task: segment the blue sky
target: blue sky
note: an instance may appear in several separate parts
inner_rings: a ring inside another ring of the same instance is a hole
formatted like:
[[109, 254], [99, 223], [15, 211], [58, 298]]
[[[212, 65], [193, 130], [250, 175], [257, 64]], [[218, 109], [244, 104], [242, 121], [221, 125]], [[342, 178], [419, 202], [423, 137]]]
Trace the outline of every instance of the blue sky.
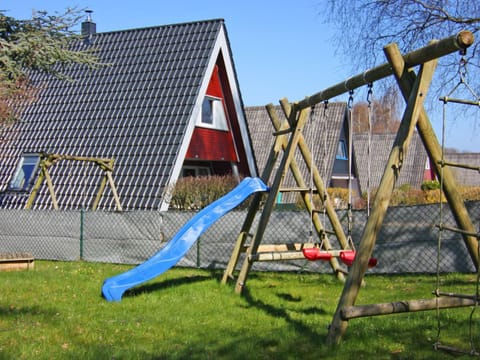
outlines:
[[[93, 10], [93, 20], [97, 25], [97, 31], [101, 32], [217, 18], [225, 19], [243, 99], [246, 105], [264, 105], [268, 103], [277, 103], [280, 98], [286, 97], [291, 101], [296, 101], [342, 81], [355, 74], [351, 70], [351, 66], [341, 57], [335, 54], [335, 50], [332, 45], [331, 32], [321, 16], [322, 6], [327, 0], [246, 0], [238, 1], [216, 0], [138, 0], [134, 1], [112, 0], [50, 0], [46, 1], [24, 0], [3, 0], [0, 6], [8, 15], [18, 18], [31, 18], [32, 9], [46, 10], [50, 13], [62, 12], [68, 7], [88, 8]], [[447, 145], [462, 150], [480, 152], [476, 139], [478, 134], [474, 129], [474, 124], [456, 124], [447, 127]], [[440, 128], [438, 117], [430, 117], [436, 130]], [[347, 101], [347, 95], [335, 100]]]

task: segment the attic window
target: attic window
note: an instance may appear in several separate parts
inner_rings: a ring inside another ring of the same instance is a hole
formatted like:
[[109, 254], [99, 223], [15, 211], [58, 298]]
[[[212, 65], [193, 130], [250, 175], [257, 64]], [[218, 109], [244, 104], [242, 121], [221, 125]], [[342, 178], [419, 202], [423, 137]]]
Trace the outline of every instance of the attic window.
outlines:
[[197, 124], [198, 126], [211, 128], [219, 130], [228, 130], [227, 121], [224, 106], [221, 98], [206, 96], [203, 101], [202, 106], [202, 111], [200, 120]]
[[336, 159], [343, 160], [348, 160], [347, 149], [346, 145], [344, 140], [340, 140], [338, 144], [337, 152], [336, 155]]
[[21, 191], [25, 191], [29, 186], [32, 182], [38, 167], [40, 158], [38, 154], [24, 154], [20, 160], [16, 171], [12, 180], [9, 185], [9, 190]]

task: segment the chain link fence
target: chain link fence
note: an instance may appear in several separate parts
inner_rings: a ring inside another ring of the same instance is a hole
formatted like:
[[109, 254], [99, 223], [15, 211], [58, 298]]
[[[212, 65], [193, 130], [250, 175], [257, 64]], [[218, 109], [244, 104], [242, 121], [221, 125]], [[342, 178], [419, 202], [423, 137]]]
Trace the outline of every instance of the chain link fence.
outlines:
[[[22, 210], [0, 210], [0, 254], [29, 252], [37, 259], [60, 260], [82, 260], [95, 262], [139, 264], [158, 252], [195, 213], [174, 211], [164, 212], [143, 211], [113, 212]], [[439, 223], [439, 204], [389, 208], [375, 246], [374, 255], [378, 260], [378, 266], [368, 271], [376, 273], [437, 273], [437, 243], [439, 231], [435, 225]], [[245, 210], [229, 212], [208, 229], [178, 264], [178, 266], [222, 269], [226, 267], [246, 214]], [[261, 244], [308, 243], [311, 226], [309, 214], [305, 211], [274, 211], [271, 216]], [[462, 238], [459, 234], [445, 231], [441, 235], [440, 272], [475, 272], [474, 267]], [[328, 272], [332, 270], [327, 262], [309, 262], [304, 259], [276, 262], [256, 262], [252, 270]], [[351, 236], [357, 247], [367, 218], [365, 211], [354, 211]], [[466, 205], [473, 222], [477, 225], [480, 219], [480, 202], [468, 202]], [[448, 205], [444, 205], [443, 223], [455, 225]], [[348, 228], [348, 219], [346, 211], [337, 211], [346, 233]], [[334, 247], [339, 248], [335, 238], [328, 238]], [[257, 215], [252, 231], [256, 228], [260, 213]], [[327, 218], [324, 227], [331, 229]]]

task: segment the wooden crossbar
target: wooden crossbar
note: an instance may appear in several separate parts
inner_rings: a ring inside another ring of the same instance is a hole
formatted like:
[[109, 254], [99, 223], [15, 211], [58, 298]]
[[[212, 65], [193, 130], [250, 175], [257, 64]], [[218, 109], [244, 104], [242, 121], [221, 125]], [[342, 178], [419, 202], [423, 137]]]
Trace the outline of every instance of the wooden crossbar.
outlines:
[[249, 255], [249, 261], [269, 261], [292, 260], [306, 260], [301, 251], [290, 251], [288, 252], [265, 252], [253, 254]]
[[439, 160], [438, 162], [442, 167], [445, 166], [455, 167], [462, 168], [470, 170], [474, 170], [480, 172], [480, 167], [478, 166], [474, 166], [466, 164], [457, 163], [445, 161], [443, 160]]
[[312, 192], [317, 194], [319, 193], [318, 189], [314, 188], [304, 187], [284, 187], [279, 189], [279, 192]]
[[480, 106], [480, 100], [473, 101], [471, 100], [462, 99], [445, 97], [441, 97], [438, 99], [446, 103], [449, 102], [463, 104], [467, 105], [471, 105]]
[[480, 238], [480, 234], [479, 233], [467, 231], [462, 229], [450, 226], [443, 224], [436, 224], [435, 226], [441, 230], [446, 230], [450, 231], [477, 238], [478, 239]]
[[340, 313], [343, 320], [345, 321], [356, 318], [373, 316], [386, 315], [398, 313], [424, 311], [438, 309], [465, 307], [476, 305], [476, 301], [472, 299], [459, 297], [438, 297], [438, 298], [403, 301], [353, 306], [347, 306], [342, 309]]
[[275, 136], [279, 136], [291, 133], [293, 132], [293, 129], [291, 128], [286, 128], [288, 129], [279, 130], [272, 133]]

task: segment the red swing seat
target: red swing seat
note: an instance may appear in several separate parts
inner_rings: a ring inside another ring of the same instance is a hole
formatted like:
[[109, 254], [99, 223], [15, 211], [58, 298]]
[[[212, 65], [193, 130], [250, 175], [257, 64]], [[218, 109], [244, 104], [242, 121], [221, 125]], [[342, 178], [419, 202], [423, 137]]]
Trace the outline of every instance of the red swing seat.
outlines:
[[332, 254], [324, 251], [321, 251], [321, 249], [316, 247], [312, 247], [308, 248], [304, 248], [302, 249], [303, 255], [307, 260], [312, 261], [322, 260], [323, 261], [327, 261], [331, 260], [332, 256]]
[[[349, 267], [353, 264], [356, 255], [356, 251], [352, 250], [345, 250], [340, 252], [340, 258], [343, 263]], [[368, 268], [375, 267], [377, 264], [377, 259], [375, 258], [370, 258], [368, 264]]]

